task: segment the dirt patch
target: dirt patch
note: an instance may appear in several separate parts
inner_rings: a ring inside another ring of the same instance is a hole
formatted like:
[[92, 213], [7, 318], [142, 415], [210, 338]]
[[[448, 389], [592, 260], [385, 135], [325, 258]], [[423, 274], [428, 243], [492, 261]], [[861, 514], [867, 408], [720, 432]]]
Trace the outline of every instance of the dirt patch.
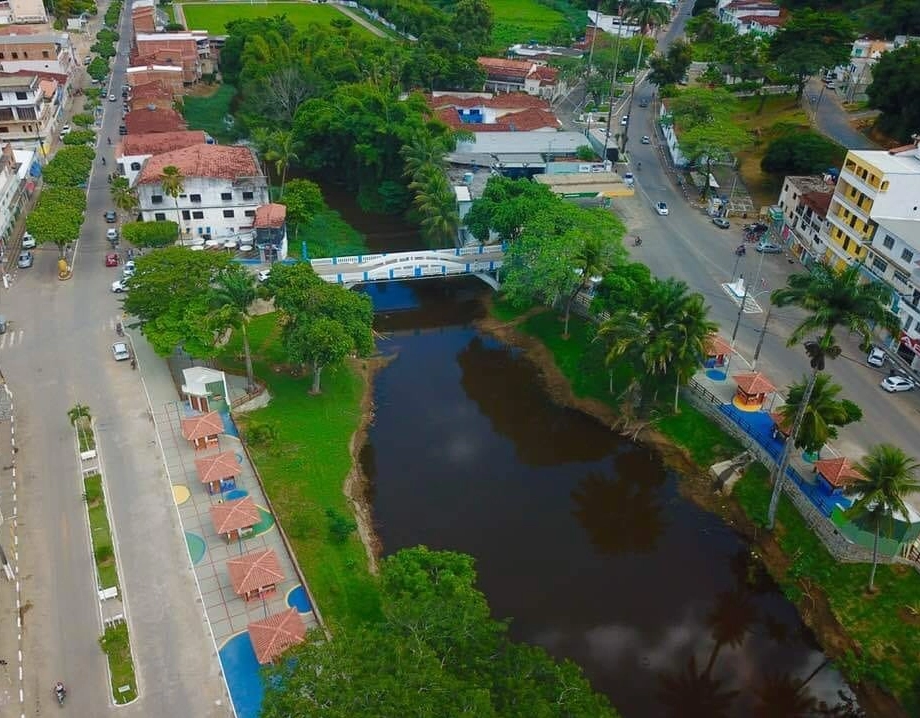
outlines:
[[206, 98], [215, 95], [219, 90], [221, 86], [219, 83], [208, 84], [202, 82], [186, 87], [183, 92], [184, 96]]

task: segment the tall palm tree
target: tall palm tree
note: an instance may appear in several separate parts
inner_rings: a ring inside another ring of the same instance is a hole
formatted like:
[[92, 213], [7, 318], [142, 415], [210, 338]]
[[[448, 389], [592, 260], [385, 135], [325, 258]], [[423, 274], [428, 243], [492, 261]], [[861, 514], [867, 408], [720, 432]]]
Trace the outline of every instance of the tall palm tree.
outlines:
[[136, 191], [130, 187], [128, 179], [124, 177], [118, 177], [113, 180], [110, 188], [112, 200], [116, 208], [128, 214], [136, 210], [139, 204]]
[[888, 444], [879, 444], [870, 448], [869, 453], [854, 467], [866, 479], [853, 484], [847, 492], [859, 496], [849, 510], [850, 515], [868, 517], [874, 526], [873, 556], [868, 588], [869, 592], [873, 591], [878, 559], [878, 544], [883, 521], [891, 522], [895, 516], [907, 516], [907, 509], [904, 500], [908, 494], [920, 491], [920, 483], [916, 476], [920, 464], [898, 447]]
[[[819, 372], [815, 378], [812, 391], [802, 417], [798, 434], [795, 441], [795, 446], [813, 454], [819, 452], [822, 447], [838, 436], [837, 428], [861, 420], [863, 411], [854, 403], [837, 397], [843, 388], [834, 382], [828, 373]], [[778, 409], [786, 426], [791, 426], [802, 405], [802, 401], [810, 380], [805, 376], [802, 382], [790, 386], [785, 404]]]
[[297, 144], [293, 131], [278, 129], [269, 135], [269, 146], [265, 154], [266, 160], [274, 163], [275, 172], [281, 179], [279, 198], [283, 197], [287, 170], [292, 162], [299, 160], [296, 150]]
[[399, 152], [404, 164], [403, 171], [404, 176], [412, 181], [416, 180], [423, 171], [430, 166], [441, 168], [446, 166], [445, 155], [456, 146], [456, 138], [453, 134], [437, 135], [425, 130], [416, 133], [407, 144], [403, 145]]
[[421, 216], [420, 224], [422, 232], [431, 247], [441, 247], [455, 243], [460, 224], [454, 191], [443, 169], [432, 165], [427, 165], [420, 172], [416, 180], [409, 185], [416, 194], [414, 202], [416, 208]]
[[678, 314], [673, 318], [672, 331], [675, 341], [673, 365], [675, 378], [674, 413], [679, 412], [679, 395], [680, 387], [687, 383], [700, 366], [700, 361], [705, 355], [705, 345], [710, 335], [718, 331], [718, 324], [708, 319], [709, 308], [705, 304], [703, 296], [699, 294], [691, 294], [683, 303]]
[[247, 379], [247, 391], [252, 392], [255, 387], [250, 347], [248, 335], [249, 309], [257, 297], [256, 281], [252, 274], [239, 265], [230, 265], [218, 275], [212, 295], [212, 301], [215, 311], [215, 322], [217, 326], [239, 329], [241, 334]]
[[817, 338], [804, 343], [813, 370], [779, 462], [774, 469], [772, 493], [768, 511], [768, 528], [773, 529], [779, 501], [791, 452], [794, 445], [819, 372], [823, 370], [827, 359], [834, 359], [842, 353], [835, 337], [835, 331], [841, 328], [859, 336], [863, 343], [869, 343], [875, 326], [879, 326], [894, 334], [900, 327], [898, 318], [888, 310], [891, 303], [891, 289], [879, 282], [865, 282], [861, 274], [862, 264], [852, 264], [840, 271], [824, 264], [813, 265], [809, 274], [793, 274], [788, 278], [786, 286], [773, 292], [771, 296], [772, 304], [777, 307], [798, 306], [810, 313], [792, 332], [786, 345], [793, 346], [811, 335]]
[[568, 338], [571, 307], [579, 293], [588, 287], [592, 279], [605, 276], [612, 267], [616, 259], [615, 244], [595, 233], [590, 233], [585, 236], [573, 258], [572, 266], [580, 278], [567, 299], [565, 306], [563, 336]]
[[181, 218], [178, 206], [178, 196], [184, 193], [184, 177], [180, 169], [172, 165], [163, 168], [160, 179], [160, 183], [164, 193], [174, 199], [176, 215], [177, 229], [177, 234], [181, 234]]

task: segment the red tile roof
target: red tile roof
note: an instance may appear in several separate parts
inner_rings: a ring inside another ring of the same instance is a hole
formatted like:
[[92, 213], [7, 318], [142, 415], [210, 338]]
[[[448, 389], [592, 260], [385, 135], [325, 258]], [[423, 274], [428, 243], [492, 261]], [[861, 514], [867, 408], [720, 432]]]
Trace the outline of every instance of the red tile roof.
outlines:
[[812, 209], [821, 218], [825, 218], [833, 195], [832, 191], [824, 192], [814, 191], [802, 194], [802, 204]]
[[558, 70], [548, 66], [538, 66], [527, 76], [540, 78], [541, 84], [553, 84], [557, 81], [558, 75]]
[[213, 505], [210, 508], [211, 519], [217, 534], [221, 535], [252, 527], [259, 523], [261, 518], [259, 510], [250, 496]]
[[747, 395], [754, 395], [772, 392], [775, 388], [760, 371], [755, 373], [739, 374], [733, 377], [739, 388]]
[[533, 67], [533, 62], [516, 60], [510, 60], [501, 58], [479, 57], [477, 60], [478, 64], [486, 70], [488, 74], [499, 74], [503, 76], [518, 76], [522, 79], [528, 75]]
[[253, 228], [279, 228], [283, 226], [286, 218], [286, 205], [275, 203], [270, 203], [256, 208], [253, 224]]
[[453, 95], [425, 96], [429, 106], [435, 109], [450, 107], [470, 108], [483, 107], [499, 110], [512, 110], [533, 108], [546, 110], [550, 110], [550, 103], [546, 100], [521, 92], [498, 93], [489, 97], [474, 96], [470, 97], [462, 97]]
[[195, 460], [196, 469], [202, 484], [238, 476], [243, 471], [234, 451], [226, 451], [218, 454], [204, 457]]
[[791, 428], [789, 425], [789, 421], [780, 412], [776, 411], [769, 414], [770, 417], [776, 426], [783, 434], [787, 436], [790, 434]]
[[710, 334], [704, 342], [704, 349], [708, 356], [730, 355], [733, 351], [730, 343], [717, 334]]
[[205, 144], [207, 137], [203, 131], [195, 130], [188, 130], [184, 131], [128, 135], [123, 138], [116, 149], [116, 157], [128, 155], [154, 155], [164, 153], [198, 144]]
[[754, 16], [749, 16], [744, 18], [744, 22], [751, 23], [755, 22], [762, 26], [774, 26], [778, 27], [784, 25], [789, 18], [781, 15], [779, 17], [759, 15]]
[[142, 108], [130, 111], [124, 118], [124, 123], [129, 134], [157, 133], [183, 131], [187, 129], [186, 121], [174, 109], [159, 109]]
[[251, 623], [247, 626], [250, 639], [258, 662], [263, 665], [271, 662], [291, 646], [301, 643], [305, 639], [306, 630], [303, 620], [296, 608], [290, 608], [279, 613], [271, 615], [262, 620]]
[[207, 414], [198, 415], [185, 419], [181, 420], [181, 429], [183, 437], [188, 440], [195, 440], [223, 433], [224, 428], [222, 420], [220, 416], [217, 412], [211, 412]]
[[169, 87], [162, 82], [156, 80], [138, 84], [132, 87], [131, 92], [132, 102], [139, 99], [156, 98], [161, 98], [172, 99], [173, 93]]
[[820, 474], [834, 487], [840, 488], [850, 484], [856, 481], [864, 480], [865, 477], [852, 466], [847, 458], [843, 457], [828, 459], [822, 459], [815, 462], [815, 470]]
[[257, 551], [227, 561], [227, 568], [235, 593], [241, 595], [280, 583], [285, 579], [276, 554], [272, 549]]
[[464, 123], [454, 108], [443, 108], [435, 112], [438, 118], [450, 127], [471, 132], [521, 132], [549, 128], [555, 129], [560, 126], [560, 122], [553, 113], [538, 109], [530, 109], [512, 113], [508, 113], [500, 117], [493, 123]]
[[0, 76], [5, 77], [19, 76], [24, 77], [29, 77], [36, 76], [42, 79], [47, 79], [54, 80], [62, 85], [66, 85], [69, 78], [66, 74], [35, 70], [19, 70], [10, 72], [0, 72]]
[[192, 177], [235, 180], [239, 178], [260, 176], [261, 172], [251, 150], [246, 147], [201, 144], [188, 147], [156, 155], [147, 160], [137, 180], [138, 184], [160, 183], [162, 176], [162, 169], [168, 166], [176, 166], [183, 176], [188, 178]]

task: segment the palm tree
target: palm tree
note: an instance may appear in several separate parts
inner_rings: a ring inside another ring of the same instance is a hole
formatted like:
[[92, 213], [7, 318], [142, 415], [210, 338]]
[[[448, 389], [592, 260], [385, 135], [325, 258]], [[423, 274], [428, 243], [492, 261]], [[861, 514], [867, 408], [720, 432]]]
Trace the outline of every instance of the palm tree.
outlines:
[[416, 181], [421, 173], [430, 166], [445, 168], [445, 155], [456, 146], [456, 138], [454, 134], [435, 135], [428, 131], [418, 131], [409, 142], [401, 147], [400, 152], [404, 164], [403, 171], [404, 176], [412, 181]]
[[[808, 403], [804, 410], [798, 434], [794, 445], [812, 454], [818, 453], [823, 446], [838, 436], [837, 428], [858, 421], [862, 418], [862, 410], [854, 403], [845, 399], [837, 399], [842, 387], [838, 384], [832, 383], [830, 375], [822, 372], [817, 374]], [[804, 377], [802, 382], [790, 386], [785, 404], [780, 407], [779, 411], [786, 426], [791, 426], [801, 406], [803, 397], [808, 386], [809, 378]]]
[[596, 233], [592, 233], [585, 236], [573, 258], [572, 266], [580, 279], [566, 301], [564, 317], [564, 339], [569, 336], [569, 325], [571, 308], [575, 299], [579, 293], [588, 287], [593, 278], [603, 277], [608, 273], [616, 259], [614, 244]]
[[173, 198], [175, 203], [177, 230], [177, 234], [181, 234], [181, 218], [178, 206], [178, 198], [184, 191], [184, 177], [179, 169], [172, 165], [164, 167], [161, 173], [160, 181], [164, 194]]
[[679, 391], [681, 386], [687, 383], [700, 366], [700, 361], [705, 355], [705, 345], [710, 335], [718, 331], [718, 324], [708, 319], [709, 308], [705, 304], [703, 296], [698, 293], [689, 296], [681, 306], [679, 314], [674, 317], [672, 330], [675, 340], [675, 346], [673, 363], [675, 377], [674, 414], [679, 413]]
[[265, 155], [266, 160], [274, 163], [275, 172], [281, 179], [279, 198], [283, 197], [284, 188], [286, 180], [286, 174], [291, 162], [299, 160], [296, 150], [297, 143], [293, 131], [280, 129], [273, 132], [269, 137], [269, 145]]
[[895, 516], [906, 516], [908, 512], [904, 500], [907, 495], [920, 490], [920, 482], [916, 477], [920, 464], [898, 447], [888, 444], [879, 444], [871, 448], [866, 456], [853, 467], [866, 479], [853, 484], [847, 493], [860, 495], [848, 512], [857, 517], [866, 515], [874, 525], [873, 558], [868, 587], [869, 592], [874, 591], [874, 580], [877, 566], [879, 537], [883, 520], [892, 521]]
[[137, 209], [139, 203], [136, 191], [130, 187], [128, 179], [124, 177], [116, 177], [111, 184], [111, 197], [116, 208], [128, 214]]
[[777, 307], [798, 306], [810, 313], [792, 332], [786, 345], [793, 346], [809, 336], [817, 335], [817, 340], [806, 341], [804, 345], [813, 371], [804, 394], [779, 463], [774, 468], [772, 493], [768, 511], [768, 528], [773, 529], [780, 495], [792, 449], [796, 442], [801, 423], [819, 372], [823, 370], [827, 359], [834, 359], [842, 353], [833, 333], [842, 327], [850, 333], [858, 335], [864, 343], [869, 343], [874, 326], [880, 326], [891, 333], [897, 333], [900, 325], [896, 316], [890, 312], [891, 290], [881, 282], [863, 281], [861, 264], [850, 265], [842, 270], [836, 270], [824, 264], [813, 265], [809, 274], [793, 274], [787, 279], [787, 286], [772, 292], [771, 303]]
[[218, 326], [239, 329], [241, 333], [247, 379], [247, 391], [252, 392], [255, 387], [251, 354], [248, 336], [249, 309], [257, 297], [256, 282], [252, 274], [238, 265], [230, 265], [218, 275], [212, 297]]
[[410, 189], [416, 192], [414, 204], [421, 216], [420, 224], [423, 236], [425, 236], [430, 246], [439, 247], [455, 243], [460, 224], [454, 191], [443, 168], [432, 165], [427, 165], [421, 169], [415, 181], [410, 184]]
[[706, 618], [714, 644], [704, 671], [707, 675], [711, 673], [722, 646], [741, 647], [752, 626], [758, 621], [758, 610], [749, 592], [743, 589], [736, 588], [731, 590], [721, 592], [716, 597], [715, 605]]

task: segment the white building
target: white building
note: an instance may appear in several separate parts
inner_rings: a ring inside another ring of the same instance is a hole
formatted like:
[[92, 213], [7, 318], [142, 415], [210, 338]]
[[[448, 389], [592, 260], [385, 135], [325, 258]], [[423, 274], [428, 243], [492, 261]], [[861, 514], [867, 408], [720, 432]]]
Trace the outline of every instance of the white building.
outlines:
[[35, 75], [8, 75], [0, 74], [0, 141], [13, 141], [22, 146], [41, 147], [43, 151], [47, 150], [61, 116], [65, 99], [60, 85], [52, 79], [42, 79]]
[[849, 102], [859, 101], [867, 99], [866, 90], [873, 80], [872, 69], [880, 57], [887, 52], [898, 49], [903, 46], [918, 39], [904, 35], [899, 35], [893, 40], [877, 40], [866, 38], [857, 39], [852, 46], [850, 59], [848, 64], [834, 69], [837, 82], [836, 89]]
[[71, 76], [76, 70], [78, 65], [75, 59], [74, 49], [69, 36], [65, 33], [52, 33], [0, 35], [0, 71], [13, 72], [24, 70], [36, 72], [46, 72]]
[[21, 210], [25, 196], [25, 189], [30, 177], [30, 172], [36, 160], [36, 154], [34, 150], [16, 150], [9, 144], [5, 144], [0, 151], [0, 251], [5, 254], [9, 245], [11, 229]]
[[48, 17], [42, 0], [6, 0], [0, 4], [0, 25], [21, 24], [40, 24], [48, 22]]
[[721, 23], [731, 25], [737, 33], [743, 35], [752, 32], [772, 35], [783, 22], [781, 7], [767, 0], [720, 0], [718, 7], [718, 15]]
[[641, 30], [640, 26], [631, 24], [622, 20], [620, 16], [616, 15], [608, 15], [595, 11], [588, 10], [587, 13], [589, 24], [604, 32], [614, 36], [618, 36], [624, 39], [629, 39], [639, 34]]
[[165, 153], [199, 144], [213, 143], [212, 139], [202, 131], [184, 131], [132, 134], [123, 137], [115, 147], [115, 158], [117, 169], [120, 175], [127, 178], [130, 185], [134, 185], [138, 176], [146, 161], [155, 155]]
[[[156, 155], [146, 161], [135, 182], [142, 221], [179, 221], [181, 240], [194, 244], [209, 240], [251, 240], [257, 207], [269, 203], [267, 182], [251, 149], [247, 147], [200, 144]], [[177, 167], [182, 180], [182, 190], [176, 199], [167, 195], [162, 184], [164, 167]]]
[[666, 100], [662, 100], [660, 104], [659, 117], [662, 132], [668, 152], [674, 165], [678, 167], [684, 167], [688, 165], [689, 161], [681, 152], [677, 135]]
[[786, 176], [777, 204], [783, 211], [784, 224], [783, 235], [791, 250], [806, 266], [819, 259], [824, 254], [820, 237], [834, 190], [834, 184], [829, 177], [815, 176]]

